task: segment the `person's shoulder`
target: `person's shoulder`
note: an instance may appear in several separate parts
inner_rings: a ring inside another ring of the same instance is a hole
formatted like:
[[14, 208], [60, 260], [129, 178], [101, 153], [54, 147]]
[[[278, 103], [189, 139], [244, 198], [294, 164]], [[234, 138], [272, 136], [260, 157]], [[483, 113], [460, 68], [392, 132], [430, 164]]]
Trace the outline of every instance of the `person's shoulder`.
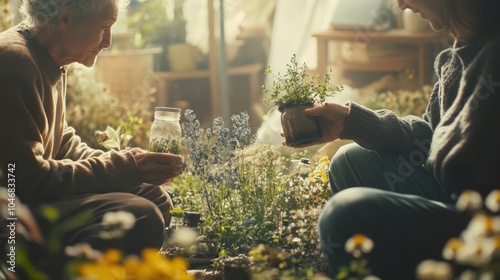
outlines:
[[1, 33], [0, 34], [0, 61], [3, 61], [0, 64], [0, 71], [5, 72], [7, 71], [10, 72], [24, 71], [25, 72], [35, 68], [33, 56], [27, 45], [26, 39], [17, 31], [17, 27], [13, 27]]

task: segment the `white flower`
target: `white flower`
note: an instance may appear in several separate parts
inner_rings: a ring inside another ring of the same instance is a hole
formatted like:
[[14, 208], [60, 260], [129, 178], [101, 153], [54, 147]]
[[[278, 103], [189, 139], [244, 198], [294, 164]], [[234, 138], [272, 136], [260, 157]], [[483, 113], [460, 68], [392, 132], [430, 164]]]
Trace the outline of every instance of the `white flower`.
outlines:
[[500, 233], [500, 217], [493, 216], [489, 216], [482, 214], [478, 214], [473, 217], [468, 226], [462, 233], [462, 237], [466, 242], [471, 239], [473, 239], [484, 236], [490, 235], [494, 233]]
[[126, 232], [134, 226], [135, 222], [135, 216], [129, 212], [121, 211], [115, 212], [108, 212], [104, 214], [102, 223], [105, 228], [100, 232], [100, 236], [105, 239], [109, 239], [120, 238], [124, 236]]
[[451, 265], [445, 262], [441, 262], [432, 260], [425, 260], [418, 265], [417, 270], [417, 275], [418, 279], [423, 280], [434, 280], [451, 279], [452, 275], [452, 270]]
[[500, 190], [493, 190], [487, 197], [485, 203], [486, 207], [493, 212], [499, 212], [500, 210]]
[[476, 273], [474, 271], [470, 270], [466, 270], [459, 276], [459, 280], [476, 280], [477, 278]]
[[65, 247], [65, 254], [70, 257], [83, 257], [88, 260], [98, 260], [101, 256], [102, 255], [100, 251], [95, 250], [87, 243], [80, 243], [72, 246], [69, 246]]
[[481, 196], [478, 192], [469, 190], [465, 190], [459, 197], [458, 202], [457, 200], [456, 206], [459, 211], [473, 211], [481, 209], [483, 205], [482, 197]]
[[456, 259], [456, 256], [459, 250], [464, 247], [462, 239], [457, 238], [453, 238], [449, 240], [445, 246], [443, 252], [443, 258], [447, 260], [452, 260]]
[[110, 226], [118, 226], [122, 229], [127, 230], [131, 229], [134, 226], [135, 222], [135, 216], [129, 212], [123, 211], [118, 211], [116, 212], [108, 212], [104, 214], [103, 219], [103, 225]]
[[495, 237], [490, 237], [482, 240], [481, 245], [482, 245], [482, 249], [481, 249], [485, 259], [491, 260], [493, 257], [497, 256], [500, 251], [500, 236], [493, 236]]
[[483, 243], [484, 239], [480, 238], [471, 239], [464, 243], [464, 247], [457, 252], [456, 258], [458, 263], [467, 265], [478, 266], [485, 264], [489, 262], [489, 258], [484, 252], [483, 247], [484, 249]]
[[175, 231], [172, 237], [172, 242], [177, 245], [181, 247], [186, 249], [189, 248], [195, 244], [197, 240], [198, 235], [197, 231], [191, 228], [185, 227], [183, 227], [176, 231]]
[[358, 257], [360, 257], [362, 253], [369, 253], [373, 248], [374, 244], [372, 240], [365, 236], [361, 234], [357, 234], [352, 237], [348, 239], [345, 245], [345, 250], [349, 253], [353, 254], [353, 256]]

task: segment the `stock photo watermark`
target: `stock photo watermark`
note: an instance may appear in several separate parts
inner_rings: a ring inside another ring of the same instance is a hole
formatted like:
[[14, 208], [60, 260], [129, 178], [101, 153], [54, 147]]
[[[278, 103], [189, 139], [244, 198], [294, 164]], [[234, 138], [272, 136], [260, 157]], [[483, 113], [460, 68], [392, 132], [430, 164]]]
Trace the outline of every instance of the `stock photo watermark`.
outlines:
[[17, 202], [16, 193], [16, 163], [10, 163], [7, 167], [7, 172], [6, 176], [7, 182], [7, 192], [6, 203], [7, 207], [6, 228], [6, 261], [7, 269], [11, 272], [15, 272], [16, 268], [16, 226], [17, 221], [16, 212], [16, 206]]

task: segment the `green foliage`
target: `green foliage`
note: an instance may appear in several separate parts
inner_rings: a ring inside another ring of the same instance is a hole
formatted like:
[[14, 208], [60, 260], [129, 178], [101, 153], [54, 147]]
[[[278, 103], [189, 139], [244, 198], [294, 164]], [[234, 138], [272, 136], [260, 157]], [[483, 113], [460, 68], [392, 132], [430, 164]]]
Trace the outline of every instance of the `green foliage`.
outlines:
[[328, 184], [323, 173], [328, 164], [328, 160], [317, 161], [311, 178], [304, 178], [288, 170], [289, 160], [281, 155], [277, 147], [270, 145], [251, 146], [252, 138], [248, 124], [244, 124], [245, 115], [233, 119], [232, 129], [226, 128], [220, 119], [215, 120], [212, 128], [204, 131], [199, 127], [199, 123], [188, 109], [183, 125], [184, 137], [182, 142], [188, 150], [186, 157], [186, 168], [183, 174], [174, 180], [170, 189], [174, 194], [174, 204], [183, 210], [200, 212], [205, 221], [200, 225], [202, 234], [209, 239], [219, 240], [222, 258], [248, 254], [250, 249], [260, 244], [279, 248], [288, 256], [293, 264], [285, 269], [307, 274], [306, 271], [315, 271], [324, 270], [325, 262], [318, 247], [319, 243], [316, 225], [319, 214], [330, 195]]
[[[139, 0], [135, 6], [130, 8], [127, 24], [133, 29], [137, 30], [142, 41], [142, 45], [159, 44], [166, 42], [171, 43], [184, 42], [186, 37], [185, 22], [176, 18], [169, 18], [167, 11], [167, 5], [172, 3], [172, 1], [158, 0]], [[175, 11], [182, 11], [183, 1], [175, 0]]]
[[173, 139], [167, 138], [169, 139], [158, 139], [160, 140], [155, 139], [151, 140], [150, 147], [149, 145], [149, 150], [153, 152], [179, 154], [180, 152], [180, 143], [174, 139]]
[[93, 148], [99, 148], [100, 146], [95, 135], [96, 131], [110, 127], [121, 127], [121, 134], [130, 135], [134, 136], [130, 141], [129, 145], [140, 147], [147, 149], [148, 145], [148, 133], [151, 126], [152, 117], [151, 119], [152, 111], [151, 104], [154, 100], [155, 87], [146, 89], [139, 94], [132, 94], [129, 96], [119, 97], [112, 93], [106, 85], [98, 80], [95, 71], [78, 65], [71, 65], [68, 69], [68, 88], [66, 118], [69, 125], [75, 128], [78, 135]]
[[319, 79], [319, 75], [313, 75], [310, 79], [307, 66], [304, 62], [303, 66], [299, 67], [297, 60], [295, 53], [291, 59], [291, 63], [287, 65], [287, 69], [286, 74], [282, 75], [279, 73], [275, 74], [268, 65], [264, 74], [273, 76], [272, 87], [268, 88], [265, 86], [261, 87], [264, 94], [272, 93], [268, 98], [264, 99], [264, 103], [268, 104], [272, 103], [279, 108], [283, 105], [309, 105], [315, 103], [324, 103], [326, 98], [335, 94], [343, 90], [343, 86], [333, 85], [331, 83], [331, 72], [327, 72], [322, 80]]

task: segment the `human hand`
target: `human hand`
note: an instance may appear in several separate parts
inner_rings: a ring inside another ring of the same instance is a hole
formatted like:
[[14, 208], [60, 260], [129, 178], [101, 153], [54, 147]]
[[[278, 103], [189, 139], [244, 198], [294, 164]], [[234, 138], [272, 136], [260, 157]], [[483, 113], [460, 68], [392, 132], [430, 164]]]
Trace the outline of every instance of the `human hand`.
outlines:
[[136, 161], [139, 171], [142, 175], [142, 179], [143, 183], [148, 183], [156, 185], [160, 185], [177, 176], [182, 173], [182, 157], [179, 155], [167, 153], [157, 153], [135, 148], [130, 150]]
[[[343, 132], [345, 119], [347, 118], [349, 111], [349, 107], [347, 106], [334, 103], [327, 103], [323, 104], [315, 104], [314, 107], [305, 110], [305, 113], [310, 116], [317, 117], [318, 119], [323, 136], [322, 138], [315, 141], [300, 145], [294, 147], [301, 148], [325, 143], [333, 141], [339, 138], [342, 132]], [[286, 146], [286, 141], [283, 141], [282, 144]], [[283, 131], [280, 136], [284, 137]]]

